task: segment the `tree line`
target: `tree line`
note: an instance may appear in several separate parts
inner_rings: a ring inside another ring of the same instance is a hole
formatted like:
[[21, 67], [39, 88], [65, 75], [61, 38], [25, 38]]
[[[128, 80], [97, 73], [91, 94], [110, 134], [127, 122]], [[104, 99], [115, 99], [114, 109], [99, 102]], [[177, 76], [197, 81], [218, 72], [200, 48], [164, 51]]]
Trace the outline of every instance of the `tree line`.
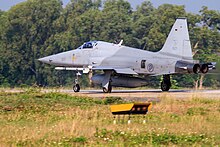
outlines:
[[[5, 86], [37, 85], [44, 86], [63, 86], [71, 84], [75, 75], [73, 72], [65, 71], [55, 71], [54, 67], [42, 64], [37, 60], [38, 58], [65, 51], [75, 49], [84, 42], [92, 40], [101, 40], [111, 42], [122, 39], [124, 40], [124, 45], [151, 51], [157, 51], [161, 49], [176, 18], [181, 17], [187, 17], [191, 42], [193, 49], [195, 53], [194, 58], [203, 61], [201, 62], [219, 61], [220, 43], [220, 11], [210, 10], [205, 6], [201, 8], [199, 14], [195, 14], [186, 12], [184, 6], [180, 6], [168, 4], [163, 4], [157, 8], [153, 7], [152, 3], [148, 1], [144, 2], [135, 9], [132, 9], [130, 3], [124, 0], [105, 0], [104, 2], [100, 0], [71, 0], [64, 8], [61, 0], [28, 0], [14, 6], [8, 11], [0, 11], [0, 85]], [[180, 75], [171, 77], [175, 87], [189, 87], [201, 85], [216, 87], [220, 87], [220, 76], [188, 75]], [[149, 78], [149, 86], [157, 87], [161, 77]], [[88, 86], [88, 77], [84, 75], [81, 82], [83, 86]]]

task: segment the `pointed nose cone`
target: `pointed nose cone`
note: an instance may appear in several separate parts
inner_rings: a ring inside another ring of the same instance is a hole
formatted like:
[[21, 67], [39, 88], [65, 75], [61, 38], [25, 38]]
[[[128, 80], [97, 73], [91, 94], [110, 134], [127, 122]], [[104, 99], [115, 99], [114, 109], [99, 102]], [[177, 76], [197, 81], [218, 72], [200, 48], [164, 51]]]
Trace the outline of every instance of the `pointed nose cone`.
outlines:
[[43, 62], [45, 62], [45, 59], [43, 58], [39, 58], [38, 61]]
[[37, 60], [44, 63], [51, 63], [53, 61], [51, 57], [50, 56], [46, 56], [48, 57], [44, 57]]

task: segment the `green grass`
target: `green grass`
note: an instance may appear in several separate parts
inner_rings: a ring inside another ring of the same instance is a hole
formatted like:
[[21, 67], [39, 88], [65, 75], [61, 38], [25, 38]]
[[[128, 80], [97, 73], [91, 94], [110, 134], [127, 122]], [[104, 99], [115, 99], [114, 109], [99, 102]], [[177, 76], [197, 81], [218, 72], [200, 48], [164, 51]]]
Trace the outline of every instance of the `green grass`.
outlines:
[[181, 146], [216, 146], [220, 144], [220, 99], [201, 99], [197, 97], [183, 100], [177, 100], [172, 98], [162, 97], [160, 103], [154, 103], [152, 109], [146, 117], [148, 123], [142, 124], [143, 116], [131, 116], [132, 124], [127, 124], [128, 116], [121, 117], [117, 124], [113, 124], [113, 117], [109, 108], [109, 104], [118, 103], [125, 103], [120, 97], [111, 97], [101, 100], [58, 93], [43, 93], [37, 90], [30, 89], [22, 93], [12, 93], [0, 92], [0, 145], [3, 146], [142, 146], [174, 145]]

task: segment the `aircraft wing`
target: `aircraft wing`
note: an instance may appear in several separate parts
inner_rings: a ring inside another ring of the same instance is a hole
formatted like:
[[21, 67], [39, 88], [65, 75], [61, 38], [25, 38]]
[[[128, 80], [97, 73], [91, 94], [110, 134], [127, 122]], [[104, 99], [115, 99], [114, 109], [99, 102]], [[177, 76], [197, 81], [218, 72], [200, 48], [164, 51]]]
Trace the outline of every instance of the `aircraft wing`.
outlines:
[[121, 69], [113, 69], [117, 72], [116, 73], [122, 74], [126, 74], [137, 75], [137, 73], [133, 70], [129, 68], [125, 68]]
[[104, 67], [100, 67], [86, 68], [82, 68], [66, 67], [57, 67], [54, 69], [59, 70], [70, 70], [79, 71], [83, 71], [83, 73], [88, 73], [90, 69], [95, 70], [113, 70], [117, 73], [120, 74], [124, 74], [137, 75], [137, 73], [130, 68], [120, 68]]
[[105, 67], [95, 67], [91, 69], [94, 70], [113, 70], [117, 73], [120, 74], [124, 74], [137, 75], [137, 73], [133, 70], [130, 68], [119, 68]]
[[209, 71], [210, 70], [216, 69], [216, 62], [211, 62], [206, 64], [208, 64]]

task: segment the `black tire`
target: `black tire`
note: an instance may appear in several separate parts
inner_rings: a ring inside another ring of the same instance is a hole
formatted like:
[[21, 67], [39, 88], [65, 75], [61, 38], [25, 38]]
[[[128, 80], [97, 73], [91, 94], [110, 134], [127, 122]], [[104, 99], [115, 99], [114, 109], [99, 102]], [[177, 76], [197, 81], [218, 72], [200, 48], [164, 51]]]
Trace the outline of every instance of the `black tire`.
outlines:
[[169, 91], [169, 90], [171, 86], [172, 85], [167, 82], [163, 82], [165, 81], [161, 82], [161, 90], [164, 91]]
[[103, 92], [106, 93], [111, 93], [112, 91], [112, 87], [110, 83], [109, 82], [108, 89], [104, 87], [103, 88]]
[[103, 88], [103, 93], [108, 93], [108, 89], [104, 87]]
[[208, 72], [209, 70], [208, 65], [207, 64], [203, 64], [201, 67], [200, 71], [204, 74]]
[[77, 84], [73, 86], [74, 93], [75, 92], [79, 92], [80, 91], [80, 87], [79, 84]]

